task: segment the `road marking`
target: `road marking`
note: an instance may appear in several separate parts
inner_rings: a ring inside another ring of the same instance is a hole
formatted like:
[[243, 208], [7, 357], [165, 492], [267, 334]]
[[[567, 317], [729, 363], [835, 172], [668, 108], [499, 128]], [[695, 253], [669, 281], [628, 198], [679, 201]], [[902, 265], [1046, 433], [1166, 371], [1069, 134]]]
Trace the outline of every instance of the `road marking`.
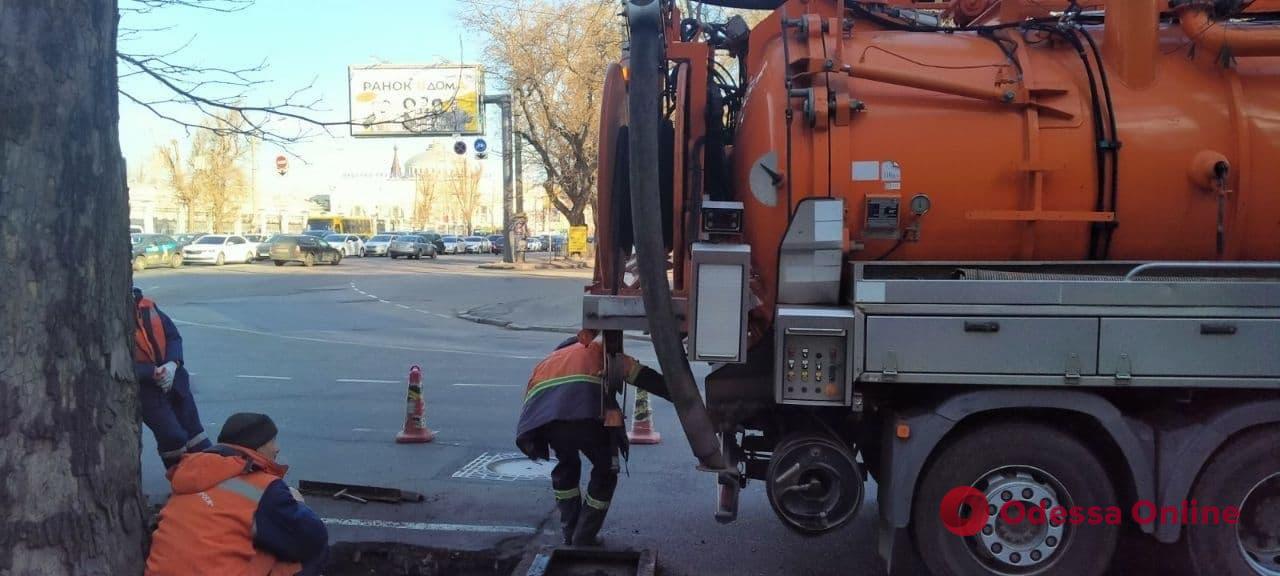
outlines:
[[371, 294], [366, 294], [366, 296], [372, 299], [377, 299], [379, 298], [375, 295]]
[[412, 309], [410, 307], [403, 304], [396, 304], [397, 307], [408, 310], [408, 309]]
[[502, 358], [522, 360], [541, 360], [543, 356], [534, 356], [507, 354], [490, 351], [477, 351], [428, 347], [410, 347], [381, 343], [371, 343], [335, 340], [319, 338], [278, 334], [254, 330], [173, 319], [175, 324], [227, 331], [248, 334], [279, 339], [347, 346], [355, 346], [386, 350], [394, 350], [416, 352], [442, 353], [477, 356], [489, 358]]
[[374, 432], [375, 430], [376, 429], [368, 428], [353, 428], [352, 431], [355, 432]]
[[360, 383], [383, 384], [396, 384], [401, 382], [397, 380], [369, 379], [337, 379], [336, 382], [343, 383]]
[[259, 375], [236, 375], [237, 378], [250, 379], [277, 380], [292, 380], [292, 377], [275, 376]]
[[453, 317], [446, 315], [433, 312], [428, 310], [420, 309], [415, 309], [417, 312], [434, 316], [439, 318], [448, 319], [453, 319]]
[[521, 526], [499, 525], [481, 525], [442, 523], [409, 522], [357, 519], [333, 518], [321, 518], [326, 525], [346, 526], [362, 528], [389, 528], [422, 531], [512, 534], [524, 534], [531, 535], [537, 533], [537, 528]]
[[482, 387], [505, 388], [513, 388], [523, 386], [519, 384], [496, 384], [474, 383], [454, 383], [453, 386], [460, 387]]
[[379, 299], [379, 302], [384, 303], [391, 303], [387, 300], [383, 299]]

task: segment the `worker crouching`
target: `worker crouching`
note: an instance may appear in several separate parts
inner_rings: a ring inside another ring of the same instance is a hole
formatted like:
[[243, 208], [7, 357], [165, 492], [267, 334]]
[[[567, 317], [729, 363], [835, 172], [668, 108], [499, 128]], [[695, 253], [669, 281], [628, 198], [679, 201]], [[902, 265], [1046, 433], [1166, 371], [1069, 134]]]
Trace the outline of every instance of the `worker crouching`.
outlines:
[[[549, 459], [553, 450], [558, 461], [552, 473], [552, 483], [559, 511], [564, 545], [599, 545], [598, 534], [605, 520], [618, 480], [619, 456], [628, 457], [628, 443], [616, 395], [623, 390], [607, 390], [603, 377], [605, 352], [594, 331], [584, 330], [562, 343], [536, 366], [528, 384], [517, 432], [516, 444], [522, 452], [535, 461]], [[660, 374], [630, 357], [624, 357], [625, 381], [664, 399], [669, 399], [667, 387]], [[592, 464], [585, 499], [580, 488], [581, 454]]]
[[227, 419], [218, 438], [219, 444], [202, 453], [185, 455], [171, 474], [172, 495], [161, 512], [145, 571], [146, 576], [221, 576], [228, 575], [289, 576], [318, 576], [327, 556], [328, 532], [320, 518], [304, 504], [302, 496], [282, 481], [288, 467], [278, 464], [277, 430], [270, 418], [262, 414], [238, 413]]

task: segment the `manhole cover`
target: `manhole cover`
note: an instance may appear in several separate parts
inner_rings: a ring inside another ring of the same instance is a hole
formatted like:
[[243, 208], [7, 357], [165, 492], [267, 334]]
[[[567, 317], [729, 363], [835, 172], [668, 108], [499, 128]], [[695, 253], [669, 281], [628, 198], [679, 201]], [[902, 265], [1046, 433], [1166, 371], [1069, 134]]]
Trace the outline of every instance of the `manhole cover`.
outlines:
[[485, 452], [451, 475], [455, 478], [459, 478], [500, 481], [544, 481], [550, 478], [551, 471], [556, 464], [556, 460], [534, 462], [518, 452], [492, 453]]

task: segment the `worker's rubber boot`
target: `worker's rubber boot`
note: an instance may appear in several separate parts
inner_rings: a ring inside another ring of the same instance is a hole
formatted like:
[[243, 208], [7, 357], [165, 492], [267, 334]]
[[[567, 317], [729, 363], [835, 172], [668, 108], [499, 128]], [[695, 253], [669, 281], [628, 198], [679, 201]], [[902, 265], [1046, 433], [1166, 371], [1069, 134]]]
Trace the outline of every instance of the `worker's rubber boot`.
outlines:
[[575, 529], [579, 522], [580, 515], [582, 510], [582, 503], [581, 498], [575, 497], [574, 498], [562, 500], [557, 500], [557, 505], [559, 512], [563, 538], [563, 544], [567, 546], [572, 544]]
[[584, 506], [573, 536], [572, 542], [574, 546], [601, 546], [602, 542], [598, 535], [607, 514], [607, 508], [601, 509], [591, 506]]

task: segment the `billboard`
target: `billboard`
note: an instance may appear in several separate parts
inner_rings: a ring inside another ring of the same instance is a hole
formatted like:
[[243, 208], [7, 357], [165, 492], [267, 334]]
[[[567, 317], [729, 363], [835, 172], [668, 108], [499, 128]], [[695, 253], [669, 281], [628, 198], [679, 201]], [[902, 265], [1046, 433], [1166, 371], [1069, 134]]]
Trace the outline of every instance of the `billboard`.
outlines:
[[351, 135], [357, 137], [484, 135], [483, 84], [484, 72], [479, 66], [463, 65], [442, 66], [381, 64], [365, 66], [349, 66]]

